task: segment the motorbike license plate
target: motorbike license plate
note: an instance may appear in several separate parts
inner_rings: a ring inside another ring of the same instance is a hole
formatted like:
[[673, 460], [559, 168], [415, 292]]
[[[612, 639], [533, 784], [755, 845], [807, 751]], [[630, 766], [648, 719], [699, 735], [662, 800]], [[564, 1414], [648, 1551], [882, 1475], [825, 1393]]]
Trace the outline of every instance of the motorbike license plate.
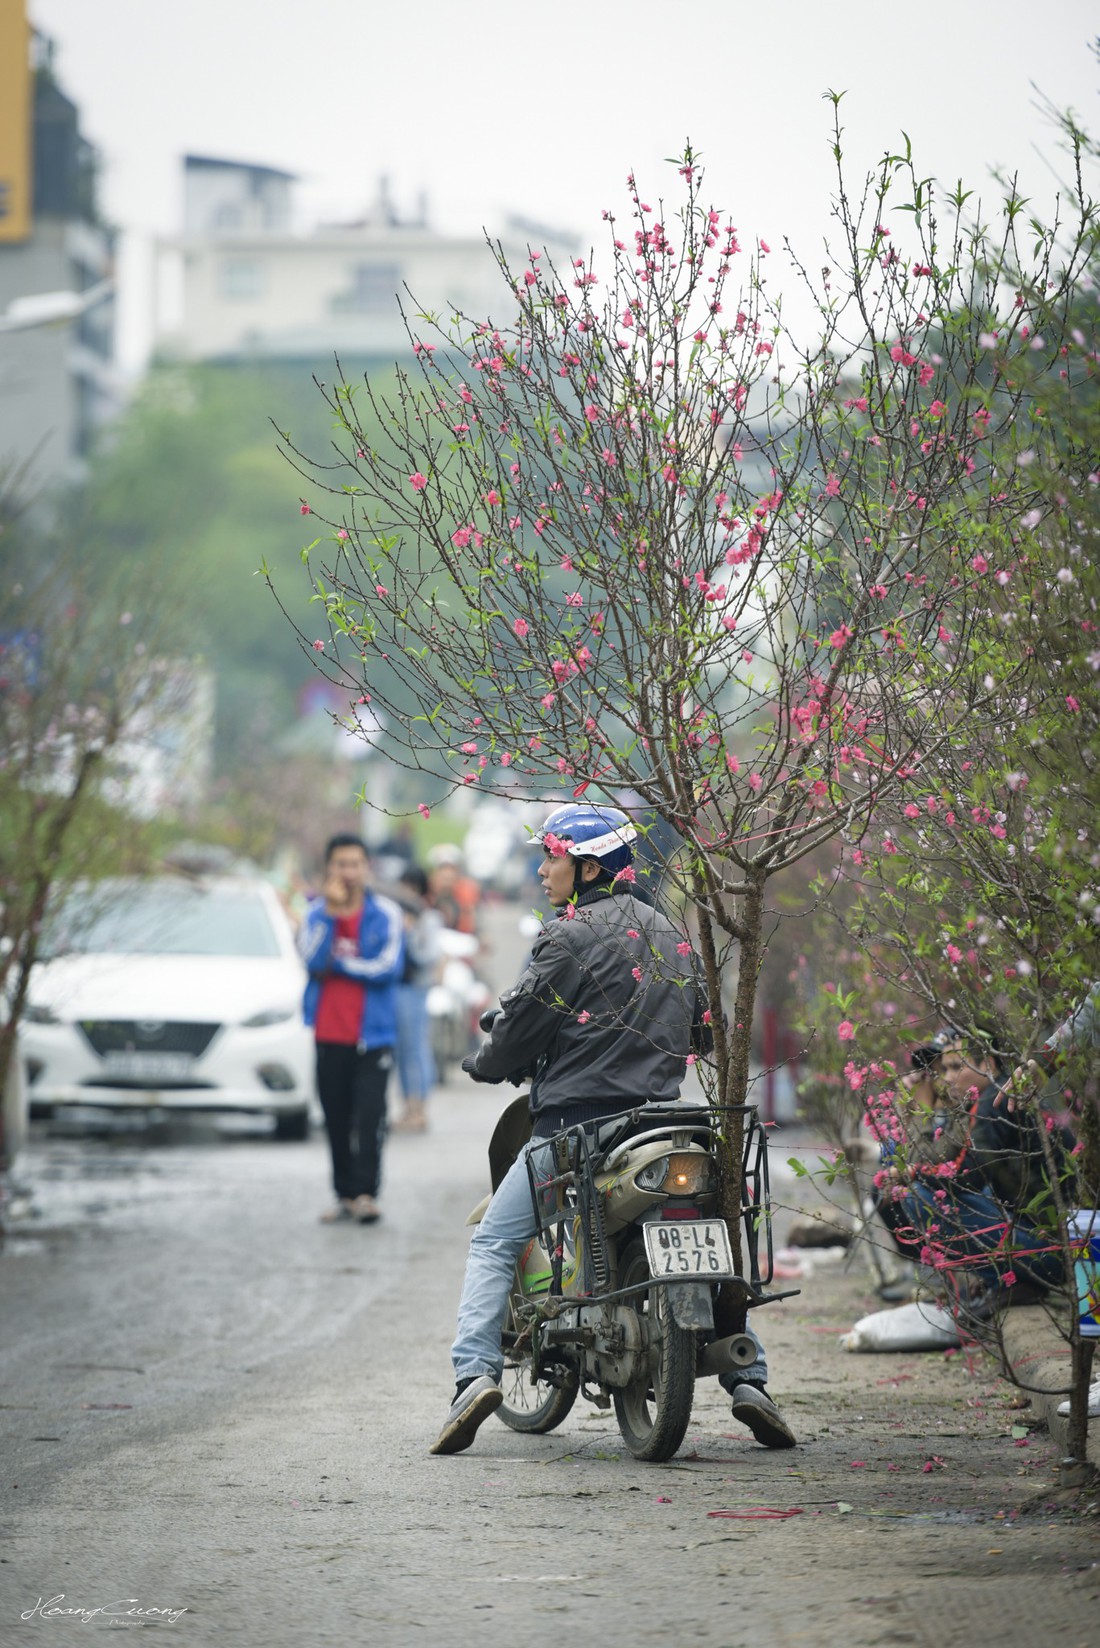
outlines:
[[642, 1226], [651, 1275], [662, 1278], [720, 1280], [735, 1276], [727, 1228], [723, 1220], [703, 1221], [652, 1221]]

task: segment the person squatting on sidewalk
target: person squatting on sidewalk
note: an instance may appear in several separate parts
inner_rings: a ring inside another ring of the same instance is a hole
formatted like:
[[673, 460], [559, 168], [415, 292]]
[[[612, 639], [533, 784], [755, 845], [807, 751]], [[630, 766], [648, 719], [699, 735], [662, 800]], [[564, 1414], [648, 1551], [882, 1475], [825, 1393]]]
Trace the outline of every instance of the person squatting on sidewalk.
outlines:
[[396, 1037], [396, 989], [404, 967], [403, 915], [395, 903], [372, 892], [367, 848], [357, 835], [335, 835], [326, 846], [322, 895], [309, 904], [297, 940], [309, 975], [303, 1007], [305, 1021], [315, 1033], [317, 1084], [331, 1151], [336, 1205], [321, 1216], [325, 1223], [351, 1219], [373, 1224], [380, 1216], [377, 1204], [386, 1122], [386, 1091]]
[[[554, 810], [533, 839], [545, 854], [538, 874], [556, 916], [541, 929], [524, 974], [504, 996], [489, 1040], [462, 1066], [475, 1080], [496, 1083], [536, 1070], [530, 1093], [534, 1146], [575, 1125], [593, 1125], [644, 1100], [665, 1103], [678, 1098], [690, 1050], [708, 1045], [696, 960], [673, 923], [631, 892], [634, 828], [624, 811], [572, 803]], [[457, 1389], [446, 1422], [430, 1452], [447, 1455], [469, 1447], [480, 1425], [503, 1401], [501, 1333], [517, 1260], [537, 1230], [524, 1150], [500, 1183], [471, 1241], [452, 1354]], [[745, 1370], [721, 1376], [736, 1417], [767, 1447], [792, 1447], [796, 1439], [765, 1390], [766, 1366], [763, 1347], [749, 1328], [758, 1348], [757, 1361]]]
[[[886, 1145], [879, 1211], [905, 1256], [933, 1266], [949, 1298], [964, 1314], [979, 1320], [1009, 1303], [1030, 1303], [1064, 1279], [1058, 1244], [1040, 1222], [1051, 1201], [1047, 1167], [1037, 1117], [1022, 1110], [1013, 1114], [1000, 1101], [1008, 1070], [997, 1048], [949, 1028], [924, 1053], [933, 1052], [938, 1101], [908, 1159], [895, 1164], [892, 1146]], [[1048, 1148], [1061, 1175], [1068, 1171], [1064, 1141], [1056, 1130], [1048, 1137]]]

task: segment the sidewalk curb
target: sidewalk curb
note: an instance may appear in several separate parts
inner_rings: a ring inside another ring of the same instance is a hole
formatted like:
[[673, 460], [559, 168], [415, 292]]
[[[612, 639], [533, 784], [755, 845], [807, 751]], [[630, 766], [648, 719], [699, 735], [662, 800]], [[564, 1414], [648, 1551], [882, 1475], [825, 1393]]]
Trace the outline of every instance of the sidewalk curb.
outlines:
[[[1053, 1441], [1064, 1453], [1069, 1421], [1057, 1413], [1058, 1404], [1066, 1399], [1069, 1376], [1070, 1347], [1042, 1305], [1010, 1309], [1005, 1315], [1002, 1324], [1005, 1361], [1012, 1377], [1030, 1397], [1033, 1416], [1046, 1426]], [[1089, 1425], [1087, 1451], [1088, 1461], [1100, 1468], [1100, 1420], [1092, 1420]]]

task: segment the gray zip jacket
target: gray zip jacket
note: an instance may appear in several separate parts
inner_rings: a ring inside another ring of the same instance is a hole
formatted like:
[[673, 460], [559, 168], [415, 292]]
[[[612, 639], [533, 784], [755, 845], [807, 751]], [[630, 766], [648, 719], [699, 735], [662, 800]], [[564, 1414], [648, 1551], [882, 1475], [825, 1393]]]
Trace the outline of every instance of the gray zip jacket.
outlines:
[[514, 987], [501, 996], [501, 1012], [474, 1062], [478, 1077], [496, 1082], [536, 1069], [530, 1097], [532, 1115], [576, 1107], [611, 1113], [648, 1100], [668, 1101], [678, 1097], [690, 1050], [710, 1044], [702, 1022], [703, 998], [694, 957], [683, 936], [663, 914], [626, 892], [601, 887], [582, 894], [574, 905], [543, 928], [535, 942], [529, 965]]

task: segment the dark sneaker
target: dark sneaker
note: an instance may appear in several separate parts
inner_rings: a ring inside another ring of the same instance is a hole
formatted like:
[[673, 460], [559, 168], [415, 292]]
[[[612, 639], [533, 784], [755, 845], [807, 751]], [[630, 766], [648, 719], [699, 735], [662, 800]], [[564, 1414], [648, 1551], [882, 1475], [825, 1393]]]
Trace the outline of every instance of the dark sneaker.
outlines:
[[784, 1449], [796, 1446], [796, 1438], [784, 1420], [778, 1408], [762, 1388], [753, 1384], [743, 1382], [735, 1386], [732, 1395], [732, 1416], [749, 1428], [758, 1442], [769, 1448]]
[[449, 1454], [462, 1451], [469, 1447], [483, 1421], [499, 1407], [503, 1400], [503, 1392], [492, 1376], [484, 1375], [471, 1380], [458, 1390], [440, 1435], [429, 1451], [433, 1454]]

